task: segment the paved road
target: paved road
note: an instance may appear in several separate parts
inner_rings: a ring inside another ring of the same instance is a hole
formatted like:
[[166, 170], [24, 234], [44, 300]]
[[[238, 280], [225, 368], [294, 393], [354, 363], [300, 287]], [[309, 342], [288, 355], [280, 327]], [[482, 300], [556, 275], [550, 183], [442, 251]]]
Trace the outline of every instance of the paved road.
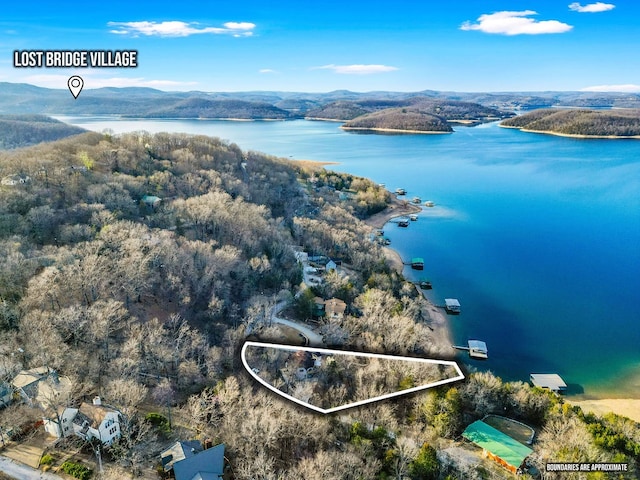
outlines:
[[46, 472], [46, 473], [14, 461], [6, 457], [0, 455], [0, 471], [19, 480], [63, 480], [61, 476]]
[[272, 322], [275, 323], [286, 325], [296, 330], [304, 335], [309, 341], [309, 346], [322, 346], [324, 342], [322, 336], [317, 333], [306, 325], [300, 324], [277, 316], [279, 312], [283, 310], [287, 305], [287, 301], [283, 301], [276, 304], [273, 308], [271, 318]]
[[273, 323], [276, 323], [286, 325], [296, 330], [304, 335], [309, 341], [310, 346], [323, 346], [323, 337], [312, 330], [310, 328], [292, 321], [274, 316], [272, 319]]

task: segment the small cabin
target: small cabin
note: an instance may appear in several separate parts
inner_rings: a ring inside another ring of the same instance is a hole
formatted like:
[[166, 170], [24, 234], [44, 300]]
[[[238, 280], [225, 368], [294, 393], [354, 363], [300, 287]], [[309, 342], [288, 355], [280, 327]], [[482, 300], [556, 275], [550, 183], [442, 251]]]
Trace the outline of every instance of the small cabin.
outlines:
[[412, 258], [411, 265], [412, 269], [419, 270], [423, 270], [424, 268], [424, 259], [419, 257]]
[[445, 298], [445, 309], [448, 313], [453, 314], [459, 314], [461, 311], [461, 307], [459, 301], [456, 299], [451, 298], [447, 298], [446, 300]]
[[555, 393], [563, 393], [567, 390], [567, 386], [563, 379], [557, 374], [530, 374], [530, 382], [535, 386], [540, 388], [547, 389]]

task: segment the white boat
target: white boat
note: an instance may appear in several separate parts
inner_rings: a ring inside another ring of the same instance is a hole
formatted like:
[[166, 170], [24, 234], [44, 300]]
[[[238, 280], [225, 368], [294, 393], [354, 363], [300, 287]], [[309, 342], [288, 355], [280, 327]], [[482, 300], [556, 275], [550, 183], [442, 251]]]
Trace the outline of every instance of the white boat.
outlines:
[[435, 205], [435, 203], [434, 202], [429, 200], [430, 201], [427, 201], [423, 204], [427, 207], [434, 207]]

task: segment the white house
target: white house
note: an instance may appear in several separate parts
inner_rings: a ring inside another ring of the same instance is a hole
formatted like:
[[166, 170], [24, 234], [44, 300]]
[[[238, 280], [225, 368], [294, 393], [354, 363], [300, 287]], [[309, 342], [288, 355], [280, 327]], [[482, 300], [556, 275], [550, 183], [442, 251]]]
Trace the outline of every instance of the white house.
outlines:
[[57, 414], [52, 411], [46, 412], [46, 415], [43, 420], [45, 431], [49, 434], [58, 438], [67, 437], [75, 434], [73, 427], [73, 421], [79, 410], [75, 408], [65, 407], [61, 407], [57, 410]]
[[74, 433], [82, 438], [86, 440], [97, 439], [104, 445], [110, 446], [115, 440], [121, 436], [120, 424], [121, 418], [120, 412], [113, 408], [102, 405], [100, 397], [94, 397], [92, 404], [83, 402], [72, 420]]
[[329, 273], [329, 272], [333, 271], [337, 271], [337, 263], [332, 260], [330, 260], [326, 263], [325, 268], [325, 272]]

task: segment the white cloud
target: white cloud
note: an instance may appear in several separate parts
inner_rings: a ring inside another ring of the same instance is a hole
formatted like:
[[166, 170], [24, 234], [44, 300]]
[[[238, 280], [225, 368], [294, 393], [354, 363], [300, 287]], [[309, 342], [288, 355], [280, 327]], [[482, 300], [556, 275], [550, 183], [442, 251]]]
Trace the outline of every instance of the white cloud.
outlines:
[[465, 22], [460, 28], [462, 30], [477, 30], [485, 33], [511, 35], [527, 34], [531, 35], [542, 34], [564, 33], [572, 29], [572, 26], [555, 20], [548, 20], [538, 21], [529, 17], [533, 15], [537, 15], [537, 12], [530, 10], [523, 11], [504, 11], [481, 15], [477, 20], [478, 23]]
[[261, 69], [260, 68], [259, 73], [264, 74], [270, 74], [279, 73], [275, 70], [271, 69]]
[[592, 86], [586, 87], [581, 89], [581, 91], [592, 92], [611, 92], [634, 93], [640, 93], [640, 85], [630, 84], [622, 84], [618, 85], [604, 85]]
[[[131, 77], [119, 77], [103, 78], [95, 76], [88, 72], [84, 72], [80, 73], [84, 80], [84, 89], [91, 89], [105, 87], [146, 87], [162, 89], [169, 88], [181, 89], [190, 86], [197, 85], [197, 82], [184, 82], [168, 80], [154, 79], [146, 79], [143, 77], [129, 78]], [[39, 74], [24, 77], [23, 81], [27, 83], [49, 88], [67, 88], [67, 82], [70, 75], [52, 74]]]
[[184, 37], [199, 34], [228, 34], [235, 37], [248, 36], [252, 35], [255, 24], [247, 22], [227, 22], [221, 27], [202, 27], [195, 23], [190, 23], [179, 21], [169, 21], [159, 22], [141, 21], [139, 22], [108, 22], [108, 27], [116, 27], [109, 32], [120, 35], [130, 35], [136, 37], [141, 35], [148, 36], [175, 37]]
[[311, 69], [321, 69], [332, 70], [336, 73], [343, 74], [351, 74], [362, 75], [380, 73], [395, 71], [399, 68], [391, 66], [374, 64], [370, 64], [366, 65], [362, 64], [346, 65], [338, 65], [330, 64], [328, 65], [314, 67]]
[[593, 3], [582, 6], [579, 2], [575, 2], [568, 5], [569, 9], [577, 12], [584, 13], [593, 13], [602, 12], [614, 9], [616, 5], [599, 2]]

